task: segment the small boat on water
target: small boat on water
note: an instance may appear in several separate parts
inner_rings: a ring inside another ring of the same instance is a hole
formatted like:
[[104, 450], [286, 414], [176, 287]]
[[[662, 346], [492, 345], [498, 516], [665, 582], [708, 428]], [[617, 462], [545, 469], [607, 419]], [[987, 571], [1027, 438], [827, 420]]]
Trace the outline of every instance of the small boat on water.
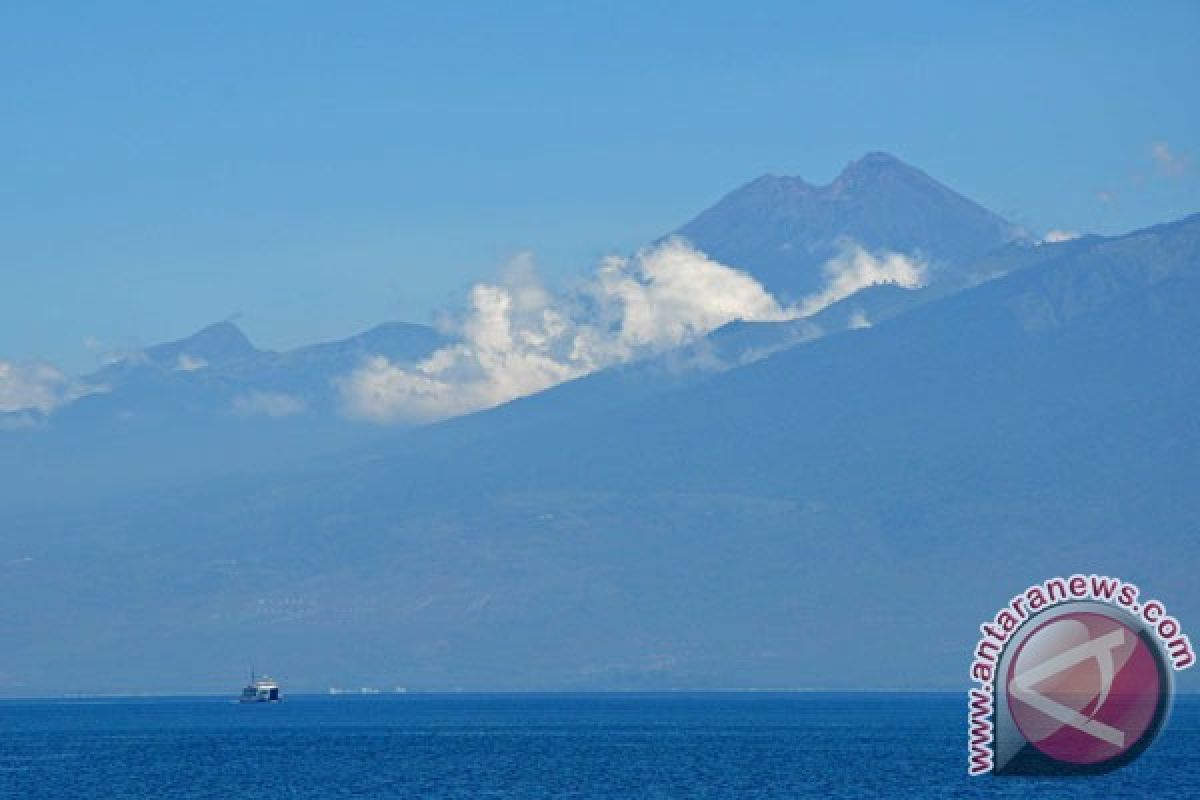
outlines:
[[239, 703], [276, 703], [282, 700], [278, 683], [265, 676], [257, 680], [252, 674], [250, 684], [243, 689], [239, 699]]

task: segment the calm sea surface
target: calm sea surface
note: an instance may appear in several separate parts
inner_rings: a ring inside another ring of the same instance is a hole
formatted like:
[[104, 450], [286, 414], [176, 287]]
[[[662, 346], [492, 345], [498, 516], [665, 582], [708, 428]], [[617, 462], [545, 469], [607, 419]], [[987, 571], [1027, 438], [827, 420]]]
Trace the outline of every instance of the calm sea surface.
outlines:
[[965, 701], [961, 695], [773, 694], [459, 695], [292, 698], [280, 705], [240, 706], [224, 700], [0, 701], [0, 798], [493, 798], [956, 797], [1139, 798], [1200, 797], [1200, 697], [1179, 697], [1168, 729], [1138, 762], [1107, 776], [1079, 779], [968, 779], [965, 774]]

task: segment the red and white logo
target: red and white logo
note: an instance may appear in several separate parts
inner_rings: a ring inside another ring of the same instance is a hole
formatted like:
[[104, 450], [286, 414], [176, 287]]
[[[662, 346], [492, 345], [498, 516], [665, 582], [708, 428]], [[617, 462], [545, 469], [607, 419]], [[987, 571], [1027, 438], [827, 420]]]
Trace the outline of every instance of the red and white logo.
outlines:
[[1155, 652], [1139, 633], [1112, 616], [1082, 610], [1059, 615], [1035, 628], [1021, 643], [1009, 665], [1003, 684], [1013, 721], [1027, 742], [1047, 756], [1065, 764], [1093, 765], [1121, 757], [1152, 734], [1164, 694], [1163, 679]]
[[1108, 575], [1078, 574], [1056, 577], [1026, 587], [982, 625], [969, 673], [976, 686], [968, 690], [967, 735], [968, 773], [972, 775], [1096, 775], [1118, 769], [1140, 757], [1164, 727], [1170, 711], [1174, 672], [1190, 668], [1197, 660], [1189, 638], [1161, 600], [1144, 598], [1137, 585]]

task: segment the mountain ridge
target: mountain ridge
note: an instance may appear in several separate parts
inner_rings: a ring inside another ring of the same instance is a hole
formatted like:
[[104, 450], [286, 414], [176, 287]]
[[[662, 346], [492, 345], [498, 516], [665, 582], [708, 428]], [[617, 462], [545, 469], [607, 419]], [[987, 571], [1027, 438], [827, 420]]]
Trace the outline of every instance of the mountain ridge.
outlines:
[[775, 295], [790, 303], [816, 292], [822, 287], [822, 268], [848, 240], [871, 251], [895, 252], [932, 261], [934, 280], [969, 281], [955, 271], [1010, 242], [1027, 236], [1018, 227], [890, 154], [874, 151], [847, 165], [833, 181], [821, 187], [794, 176], [763, 175], [728, 194], [675, 231], [717, 260], [749, 271]]
[[[315, 689], [341, 682], [437, 689], [641, 689], [786, 686], [948, 688], [961, 684], [980, 622], [1005, 598], [1039, 578], [1084, 570], [1122, 576], [1167, 599], [1181, 619], [1200, 615], [1191, 564], [1200, 556], [1200, 502], [1191, 488], [1200, 469], [1200, 428], [1193, 410], [1200, 383], [1193, 345], [1200, 333], [1200, 215], [1126, 236], [1051, 250], [1057, 257], [911, 310], [871, 328], [839, 333], [632, 403], [606, 405], [608, 384], [583, 380], [506, 406], [261, 473], [46, 514], [32, 509], [14, 517], [6, 536], [0, 601], [27, 624], [9, 632], [4, 691], [36, 678], [77, 687], [98, 671], [153, 690], [162, 677], [208, 688], [232, 652], [277, 665], [292, 685]], [[84, 607], [68, 600], [82, 592], [94, 600]], [[559, 401], [580, 413], [551, 413]]]

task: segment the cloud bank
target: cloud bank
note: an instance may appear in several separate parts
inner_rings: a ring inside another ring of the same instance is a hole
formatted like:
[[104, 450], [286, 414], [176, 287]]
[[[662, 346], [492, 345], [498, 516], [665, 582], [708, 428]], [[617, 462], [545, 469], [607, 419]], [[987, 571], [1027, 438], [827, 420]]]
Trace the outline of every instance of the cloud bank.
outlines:
[[920, 259], [893, 252], [872, 253], [853, 241], [841, 240], [837, 254], [824, 265], [823, 270], [826, 285], [823, 290], [805, 298], [798, 304], [798, 316], [807, 317], [870, 286], [882, 284], [893, 284], [909, 289], [916, 289], [926, 285], [928, 264]]
[[0, 361], [0, 412], [35, 411], [47, 414], [66, 401], [71, 392], [71, 384], [67, 377], [55, 367], [44, 362], [32, 362], [20, 363]]
[[872, 254], [852, 242], [843, 242], [840, 253], [825, 266], [826, 288], [792, 307], [783, 307], [750, 274], [714, 261], [682, 239], [673, 238], [628, 258], [606, 257], [588, 282], [569, 294], [554, 294], [540, 283], [527, 256], [517, 260], [503, 281], [473, 287], [467, 312], [448, 327], [457, 340], [416, 364], [399, 364], [379, 355], [368, 357], [355, 371], [336, 380], [346, 415], [377, 422], [427, 422], [487, 408], [617, 364], [660, 353], [693, 342], [730, 321], [782, 321], [810, 315], [867, 286], [888, 282], [914, 289], [924, 284], [925, 263], [893, 253]]
[[467, 314], [451, 326], [459, 340], [413, 366], [401, 365], [375, 355], [338, 383], [349, 415], [376, 421], [428, 421], [493, 406], [618, 363], [676, 347], [733, 320], [783, 320], [793, 317], [748, 274], [715, 262], [680, 239], [672, 239], [628, 258], [606, 257], [590, 280], [569, 295], [551, 293], [539, 282], [527, 257], [517, 260], [501, 283], [474, 286]]

